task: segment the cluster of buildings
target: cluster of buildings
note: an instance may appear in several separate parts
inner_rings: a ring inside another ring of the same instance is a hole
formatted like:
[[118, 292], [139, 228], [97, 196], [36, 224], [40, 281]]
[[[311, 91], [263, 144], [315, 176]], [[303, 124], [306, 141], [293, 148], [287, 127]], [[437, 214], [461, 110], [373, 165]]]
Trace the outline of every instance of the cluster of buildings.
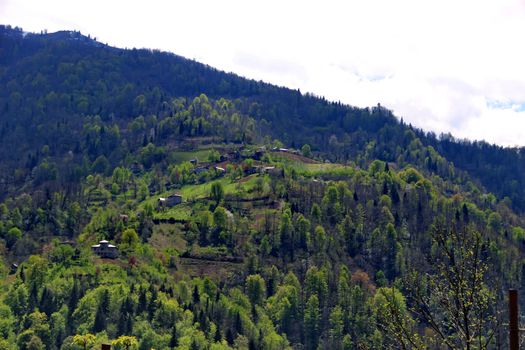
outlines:
[[[106, 240], [101, 240], [99, 243], [91, 246], [93, 253], [102, 258], [114, 259], [118, 257], [119, 253], [117, 246], [111, 244]], [[233, 160], [241, 160], [245, 158], [251, 158], [257, 160], [261, 160], [266, 150], [263, 146], [254, 151], [249, 154], [242, 153], [242, 149], [220, 156], [220, 161]], [[179, 194], [172, 194], [166, 197], [158, 197], [158, 208], [166, 208], [173, 207], [182, 203], [184, 198]], [[246, 173], [250, 174], [259, 173], [264, 173], [272, 175], [282, 175], [282, 170], [273, 166], [268, 166], [256, 165], [246, 169]], [[203, 165], [204, 166], [197, 166], [199, 161], [195, 158], [189, 161], [196, 167], [193, 170], [194, 173], [199, 174], [205, 171], [209, 171], [211, 167]], [[143, 169], [139, 163], [134, 163], [132, 166], [133, 173], [140, 173]], [[218, 174], [223, 174], [227, 171], [222, 167], [214, 166], [213, 168]], [[291, 152], [290, 150], [283, 148], [274, 148], [271, 152]], [[126, 215], [121, 215], [120, 219], [127, 222], [130, 218]], [[18, 266], [14, 266], [15, 271]]]

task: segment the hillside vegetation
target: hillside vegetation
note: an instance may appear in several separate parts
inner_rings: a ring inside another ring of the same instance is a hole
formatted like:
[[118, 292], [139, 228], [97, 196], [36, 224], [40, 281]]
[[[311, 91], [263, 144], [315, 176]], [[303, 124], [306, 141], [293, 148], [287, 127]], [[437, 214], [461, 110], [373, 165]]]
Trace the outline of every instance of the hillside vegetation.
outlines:
[[[506, 348], [505, 289], [522, 287], [525, 235], [522, 158], [520, 151], [426, 134], [399, 121], [385, 108], [359, 109], [225, 73], [175, 55], [147, 50], [125, 50], [109, 47], [79, 33], [28, 34], [3, 26], [0, 31], [0, 189], [1, 286], [0, 291], [0, 349], [94, 349], [112, 341], [117, 349], [351, 349], [479, 349]], [[90, 247], [104, 239], [117, 246], [120, 255], [115, 259], [101, 258]], [[159, 199], [182, 195], [182, 203], [170, 204]]]

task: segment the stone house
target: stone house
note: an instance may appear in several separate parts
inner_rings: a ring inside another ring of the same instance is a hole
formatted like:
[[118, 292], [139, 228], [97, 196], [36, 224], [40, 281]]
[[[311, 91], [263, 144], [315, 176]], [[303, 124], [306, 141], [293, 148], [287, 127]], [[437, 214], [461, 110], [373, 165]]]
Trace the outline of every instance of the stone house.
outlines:
[[108, 244], [110, 243], [106, 240], [102, 240], [96, 245], [92, 245], [92, 249], [95, 254], [102, 258], [109, 258], [114, 259], [118, 257], [118, 250], [116, 246], [114, 245]]
[[182, 196], [178, 194], [174, 194], [167, 197], [160, 197], [158, 201], [158, 205], [161, 207], [172, 207], [174, 206], [182, 203]]

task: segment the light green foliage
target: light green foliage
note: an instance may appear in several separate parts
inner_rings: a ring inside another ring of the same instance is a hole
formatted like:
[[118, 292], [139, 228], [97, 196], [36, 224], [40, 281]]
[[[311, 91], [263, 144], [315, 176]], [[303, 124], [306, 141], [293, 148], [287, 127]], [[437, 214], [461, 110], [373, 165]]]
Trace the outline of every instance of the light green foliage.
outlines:
[[265, 236], [261, 239], [260, 250], [260, 251], [263, 257], [265, 257], [269, 255], [271, 251], [271, 247], [269, 238], [267, 237], [269, 236]]
[[302, 154], [306, 157], [310, 157], [311, 155], [311, 149], [310, 145], [306, 144], [304, 144], [301, 149]]
[[1, 339], [0, 337], [0, 348], [6, 350], [15, 350], [16, 344], [10, 340], [8, 339]]
[[320, 318], [321, 318], [319, 307], [319, 301], [317, 295], [311, 295], [307, 301], [304, 313], [304, 319], [306, 334], [306, 345], [305, 343], [307, 349], [316, 349], [319, 339]]
[[45, 345], [40, 337], [37, 335], [31, 330], [26, 330], [19, 334], [17, 343], [18, 347], [23, 350], [45, 350]]
[[389, 208], [389, 206], [383, 206], [381, 209], [381, 215], [380, 220], [382, 225], [384, 226], [391, 225], [393, 224], [395, 220], [393, 215]]
[[4, 304], [0, 304], [0, 337], [6, 339], [11, 335], [12, 329], [15, 319], [10, 307], [9, 306]]
[[389, 209], [392, 207], [392, 199], [387, 195], [383, 195], [380, 197], [379, 204], [381, 207], [385, 207]]
[[190, 180], [190, 175], [192, 167], [191, 163], [187, 162], [184, 162], [180, 164], [175, 166], [171, 167], [170, 178], [171, 182], [181, 185], [188, 183]]
[[37, 311], [33, 311], [28, 317], [28, 321], [29, 327], [28, 329], [34, 332], [36, 336], [43, 340], [48, 340], [50, 336], [50, 326], [48, 322], [48, 319], [45, 313]]
[[410, 184], [413, 184], [421, 180], [423, 180], [423, 176], [415, 169], [410, 167], [398, 173], [401, 179]]
[[402, 295], [400, 291], [394, 288], [384, 287], [377, 290], [373, 300], [373, 304], [376, 309], [381, 312], [388, 310], [390, 308], [394, 308], [398, 312], [402, 314], [406, 314], [407, 310], [405, 297]]
[[294, 230], [296, 234], [295, 236], [296, 244], [303, 248], [307, 248], [307, 243], [310, 239], [310, 227], [311, 225], [309, 220], [305, 218], [302, 214], [297, 214], [294, 225]]
[[[207, 88], [209, 71], [200, 79], [187, 78], [178, 65], [154, 64], [160, 53], [134, 50], [132, 59], [151, 70], [140, 84], [113, 82], [112, 66], [125, 58], [93, 67], [96, 57], [56, 65], [63, 90], [43, 71], [31, 75], [30, 86], [20, 79], [7, 82], [6, 111], [16, 125], [2, 131], [4, 152], [14, 159], [20, 154], [11, 144], [25, 151], [20, 162], [6, 163], [5, 201], [0, 204], [0, 237], [7, 243], [2, 255], [21, 265], [11, 276], [6, 265], [1, 267], [0, 337], [16, 348], [79, 350], [71, 335], [89, 332], [96, 334], [92, 349], [121, 336], [135, 336], [137, 349], [285, 349], [290, 347], [307, 349], [402, 348], [464, 348], [463, 330], [440, 322], [455, 317], [445, 305], [464, 305], [470, 323], [504, 334], [492, 318], [498, 314], [495, 292], [505, 283], [520, 285], [525, 221], [511, 208], [523, 206], [519, 186], [524, 181], [507, 182], [504, 178], [522, 179], [519, 161], [514, 170], [493, 161], [497, 153], [480, 158], [478, 149], [489, 149], [489, 145], [464, 146], [449, 140], [444, 143], [404, 126], [384, 108], [351, 109], [292, 92], [275, 102], [270, 87], [251, 82], [246, 85], [222, 75], [213, 95], [235, 91], [246, 97], [214, 100], [203, 94], [196, 96], [197, 85]], [[479, 250], [471, 249], [478, 243], [451, 235], [439, 243], [430, 233], [432, 225], [441, 220], [458, 231], [470, 227], [488, 242]], [[176, 98], [149, 78], [158, 66], [164, 74], [178, 73], [191, 92]], [[92, 259], [90, 246], [103, 238], [117, 241], [122, 254], [115, 260]], [[228, 176], [220, 177], [214, 170], [197, 174], [191, 160], [218, 162], [221, 154], [230, 154], [226, 167]], [[490, 262], [477, 270], [483, 279], [471, 277], [472, 267], [461, 269], [464, 256], [481, 256]], [[302, 155], [310, 158], [315, 148], [317, 158], [307, 160], [293, 152], [271, 152], [272, 137], [282, 138], [273, 146], [286, 147], [303, 143]], [[185, 203], [169, 208], [158, 208], [157, 198], [180, 192]], [[35, 143], [23, 144], [21, 119], [35, 121]], [[443, 282], [456, 280], [471, 276], [459, 297]], [[251, 174], [253, 165], [283, 168], [283, 174]], [[258, 146], [252, 140], [263, 140], [269, 150], [260, 160], [249, 159]], [[460, 149], [454, 156], [460, 172], [441, 154]], [[97, 76], [101, 66], [110, 73], [89, 84], [90, 76]], [[426, 319], [423, 310], [435, 311], [438, 322]], [[42, 94], [31, 89], [48, 85], [54, 90]], [[490, 339], [491, 332], [483, 331], [478, 339]], [[448, 339], [439, 340], [438, 324]], [[491, 181], [479, 169], [491, 169]], [[97, 87], [93, 94], [83, 92], [92, 85]], [[454, 246], [451, 255], [439, 252]], [[497, 190], [497, 197], [484, 189]], [[513, 199], [502, 199], [502, 192]]]
[[0, 206], [0, 219], [5, 220], [7, 217], [9, 213], [9, 211], [5, 203], [1, 203]]
[[[411, 316], [408, 312], [405, 298], [400, 291], [393, 287], [384, 287], [378, 289], [373, 300], [373, 307], [378, 317], [378, 321], [383, 328], [387, 333], [393, 335], [394, 340], [400, 343], [403, 347], [415, 345], [416, 348], [424, 348], [422, 341], [417, 333], [414, 322]], [[374, 342], [380, 341], [378, 337], [374, 335]]]
[[146, 126], [144, 117], [143, 116], [139, 116], [133, 120], [128, 124], [128, 128], [134, 133], [138, 133], [145, 130]]
[[79, 335], [75, 335], [73, 338], [73, 343], [79, 346], [84, 350], [87, 350], [89, 346], [95, 342], [96, 338], [93, 334], [86, 333], [86, 334]]
[[340, 213], [341, 215], [341, 210], [339, 202], [339, 192], [335, 186], [329, 186], [323, 198], [322, 203], [327, 220], [334, 224], [339, 221]]
[[512, 236], [515, 241], [521, 242], [525, 242], [525, 229], [524, 229], [520, 227], [513, 227], [512, 230]]
[[344, 323], [343, 316], [343, 312], [340, 306], [337, 306], [332, 309], [329, 319], [330, 327], [330, 336], [331, 348], [335, 350], [342, 348], [343, 338]]
[[251, 275], [247, 277], [246, 282], [246, 290], [251, 303], [255, 305], [261, 305], [264, 300], [266, 293], [266, 288], [264, 279], [260, 275], [256, 274], [257, 275]]
[[212, 183], [210, 191], [210, 196], [217, 204], [217, 205], [223, 200], [224, 196], [224, 189], [221, 182], [215, 182], [213, 183]]
[[220, 158], [220, 154], [219, 152], [215, 150], [211, 150], [209, 153], [208, 157], [208, 161], [211, 162], [218, 162]]
[[316, 203], [314, 203], [311, 209], [311, 215], [313, 219], [316, 223], [320, 222], [321, 218], [321, 211], [319, 205]]
[[157, 302], [157, 309], [154, 316], [154, 321], [157, 328], [165, 328], [174, 323], [178, 319], [182, 312], [176, 300], [169, 299], [161, 293]]
[[307, 295], [317, 295], [317, 301], [323, 305], [328, 293], [328, 284], [326, 270], [322, 269], [320, 270], [314, 266], [309, 268], [306, 274], [305, 280], [304, 284], [305, 284], [304, 288], [306, 289]]
[[318, 255], [322, 255], [324, 253], [326, 246], [327, 236], [325, 231], [323, 227], [319, 225], [315, 227], [315, 229], [310, 241], [310, 246], [309, 250], [314, 254]]
[[374, 160], [369, 166], [368, 168], [368, 172], [373, 176], [379, 175], [379, 173], [383, 171], [385, 167], [384, 162], [378, 160]]
[[148, 143], [145, 147], [141, 149], [140, 153], [140, 157], [141, 161], [145, 168], [149, 168], [155, 163], [162, 161], [166, 155], [166, 150], [162, 147], [156, 147], [153, 143]]
[[496, 212], [492, 212], [488, 217], [487, 224], [489, 228], [495, 232], [499, 232], [502, 226], [502, 218], [500, 214]]
[[7, 295], [5, 300], [6, 304], [10, 306], [14, 314], [19, 317], [23, 315], [27, 312], [28, 304], [28, 297], [29, 293], [25, 284], [16, 285], [12, 284], [10, 289]]
[[290, 246], [292, 238], [292, 228], [291, 213], [289, 210], [285, 210], [281, 216], [279, 231], [279, 239], [275, 239], [275, 249], [281, 248], [277, 245], [285, 244], [288, 248]]
[[7, 247], [9, 248], [13, 246], [22, 236], [22, 233], [20, 229], [16, 227], [12, 227], [14, 228], [9, 229], [5, 237]]
[[283, 144], [280, 140], [276, 139], [272, 142], [272, 147], [275, 148], [280, 149], [278, 148], [283, 148], [284, 145]]
[[255, 184], [254, 188], [257, 193], [261, 193], [265, 190], [264, 189], [265, 182], [263, 177], [257, 177], [255, 181]]
[[127, 350], [135, 349], [138, 344], [136, 337], [132, 336], [120, 336], [120, 337], [114, 340], [110, 343], [118, 349]]
[[139, 237], [136, 231], [132, 228], [125, 229], [122, 233], [120, 241], [123, 246], [124, 249], [129, 249], [134, 250], [137, 246], [139, 243]]
[[43, 284], [47, 276], [48, 269], [47, 268], [47, 262], [42, 256], [33, 255], [29, 257], [27, 262], [26, 283], [31, 287], [39, 289]]
[[354, 348], [352, 340], [350, 335], [348, 334], [346, 334], [343, 339], [343, 344], [342, 349], [345, 350], [350, 350]]
[[215, 227], [216, 227], [222, 230], [227, 228], [228, 221], [228, 217], [226, 211], [223, 207], [219, 206], [217, 207], [216, 207], [213, 213], [213, 220]]
[[50, 339], [56, 343], [60, 343], [66, 335], [66, 317], [62, 313], [58, 312], [54, 312], [50, 317]]

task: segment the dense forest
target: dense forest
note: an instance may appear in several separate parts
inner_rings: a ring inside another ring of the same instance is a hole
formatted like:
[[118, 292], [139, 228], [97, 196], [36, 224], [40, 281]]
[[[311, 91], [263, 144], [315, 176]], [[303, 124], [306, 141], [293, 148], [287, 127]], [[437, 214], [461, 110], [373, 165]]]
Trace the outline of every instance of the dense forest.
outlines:
[[[525, 164], [520, 150], [434, 135], [405, 124], [382, 106], [360, 109], [292, 90], [238, 77], [169, 53], [140, 49], [127, 50], [110, 47], [77, 32], [25, 33], [22, 29], [0, 26], [0, 274], [0, 349], [99, 349], [102, 342], [125, 349], [507, 349], [506, 289], [524, 287], [525, 219]], [[98, 253], [97, 242], [107, 239], [118, 253], [117, 259]]]

